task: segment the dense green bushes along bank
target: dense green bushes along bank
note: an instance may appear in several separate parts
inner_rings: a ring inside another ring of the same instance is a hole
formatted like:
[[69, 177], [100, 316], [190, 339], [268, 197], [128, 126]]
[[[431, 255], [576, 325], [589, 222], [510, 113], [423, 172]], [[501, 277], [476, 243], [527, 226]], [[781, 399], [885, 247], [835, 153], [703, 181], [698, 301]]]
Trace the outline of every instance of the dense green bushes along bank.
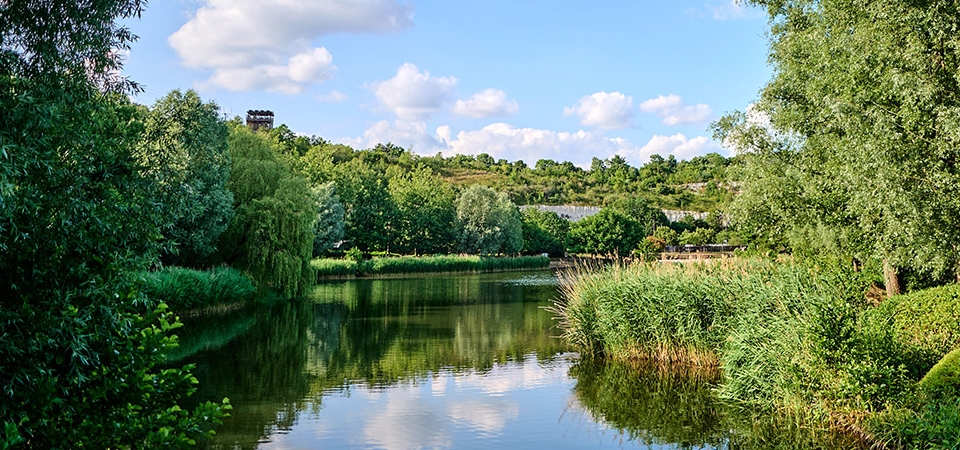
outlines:
[[830, 424], [870, 441], [896, 448], [954, 447], [960, 444], [960, 422], [955, 414], [960, 408], [960, 386], [956, 382], [956, 364], [945, 360], [935, 381], [919, 383], [935, 364], [960, 344], [960, 285], [949, 286], [892, 298], [874, 307], [865, 295], [873, 281], [866, 274], [835, 266], [829, 267], [751, 260], [738, 260], [694, 265], [640, 265], [566, 274], [563, 300], [556, 305], [569, 340], [587, 352], [604, 354], [610, 357], [678, 361], [719, 366], [722, 376], [718, 391], [720, 398], [767, 412], [787, 412], [806, 423]]
[[204, 310], [215, 307], [249, 302], [255, 297], [256, 288], [250, 278], [229, 267], [220, 267], [205, 271], [201, 271], [177, 267], [168, 267], [158, 271], [145, 273], [143, 291], [148, 297], [165, 303], [174, 311], [180, 313], [193, 310]]
[[347, 259], [314, 259], [311, 264], [318, 273], [319, 278], [341, 277], [363, 275], [377, 275], [449, 272], [487, 272], [545, 268], [549, 267], [550, 259], [542, 256], [498, 257], [439, 255], [440, 256], [406, 257], [377, 257], [359, 262]]

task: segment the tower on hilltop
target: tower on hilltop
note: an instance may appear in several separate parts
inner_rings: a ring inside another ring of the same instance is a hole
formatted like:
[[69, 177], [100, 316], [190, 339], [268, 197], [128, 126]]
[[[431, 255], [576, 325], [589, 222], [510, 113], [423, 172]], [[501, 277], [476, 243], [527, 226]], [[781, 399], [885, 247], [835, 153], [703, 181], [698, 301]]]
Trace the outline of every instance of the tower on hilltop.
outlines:
[[273, 128], [274, 120], [274, 112], [267, 110], [248, 110], [246, 117], [246, 124], [251, 130], [256, 132], [259, 129], [269, 130]]

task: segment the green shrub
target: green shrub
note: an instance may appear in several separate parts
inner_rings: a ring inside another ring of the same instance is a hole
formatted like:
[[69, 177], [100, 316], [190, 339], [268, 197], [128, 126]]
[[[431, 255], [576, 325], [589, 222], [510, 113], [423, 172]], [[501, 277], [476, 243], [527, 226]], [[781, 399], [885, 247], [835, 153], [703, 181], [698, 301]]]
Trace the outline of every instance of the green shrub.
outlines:
[[243, 303], [253, 300], [257, 289], [250, 278], [229, 267], [221, 267], [205, 271], [174, 267], [168, 267], [159, 271], [145, 273], [143, 291], [149, 298], [166, 303], [174, 311], [196, 310], [219, 305]]
[[960, 396], [960, 363], [960, 347], [945, 356], [923, 377], [919, 383], [919, 387], [927, 394], [936, 399], [951, 399]]

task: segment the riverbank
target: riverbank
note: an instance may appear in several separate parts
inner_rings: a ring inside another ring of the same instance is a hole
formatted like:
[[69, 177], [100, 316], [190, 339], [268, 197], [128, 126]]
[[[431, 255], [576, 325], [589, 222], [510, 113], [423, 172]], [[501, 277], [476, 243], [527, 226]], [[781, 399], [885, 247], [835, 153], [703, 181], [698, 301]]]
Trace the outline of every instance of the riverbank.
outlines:
[[[765, 413], [791, 416], [799, 423], [838, 428], [875, 446], [893, 448], [952, 447], [960, 443], [960, 387], [955, 368], [944, 356], [960, 345], [960, 286], [952, 285], [883, 300], [871, 294], [874, 278], [840, 265], [807, 266], [789, 262], [731, 259], [705, 263], [615, 266], [604, 269], [567, 271], [563, 276], [563, 297], [555, 306], [568, 340], [583, 352], [619, 359], [700, 365], [720, 368], [722, 375], [717, 391], [722, 399]], [[935, 382], [920, 382], [942, 358], [945, 375], [933, 376]]]
[[371, 259], [358, 261], [349, 259], [314, 259], [310, 265], [318, 272], [318, 279], [344, 278], [393, 275], [402, 274], [491, 272], [550, 268], [550, 258], [543, 256], [493, 257], [446, 255], [430, 256], [375, 257]]

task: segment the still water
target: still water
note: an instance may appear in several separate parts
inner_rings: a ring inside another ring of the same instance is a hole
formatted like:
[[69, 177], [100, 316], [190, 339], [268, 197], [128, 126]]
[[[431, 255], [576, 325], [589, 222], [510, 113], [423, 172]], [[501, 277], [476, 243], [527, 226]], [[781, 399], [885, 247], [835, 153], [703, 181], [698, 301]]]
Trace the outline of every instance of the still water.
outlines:
[[560, 339], [551, 312], [546, 309], [558, 294], [557, 278], [550, 272], [520, 272], [516, 273], [341, 281], [321, 284], [304, 300], [251, 308], [228, 315], [204, 318], [181, 329], [180, 362], [194, 363], [200, 383], [197, 399], [230, 398], [234, 408], [213, 441], [212, 448], [260, 449], [565, 448], [794, 448], [799, 441], [780, 432], [766, 433], [723, 411], [711, 392], [717, 374], [580, 360]]

